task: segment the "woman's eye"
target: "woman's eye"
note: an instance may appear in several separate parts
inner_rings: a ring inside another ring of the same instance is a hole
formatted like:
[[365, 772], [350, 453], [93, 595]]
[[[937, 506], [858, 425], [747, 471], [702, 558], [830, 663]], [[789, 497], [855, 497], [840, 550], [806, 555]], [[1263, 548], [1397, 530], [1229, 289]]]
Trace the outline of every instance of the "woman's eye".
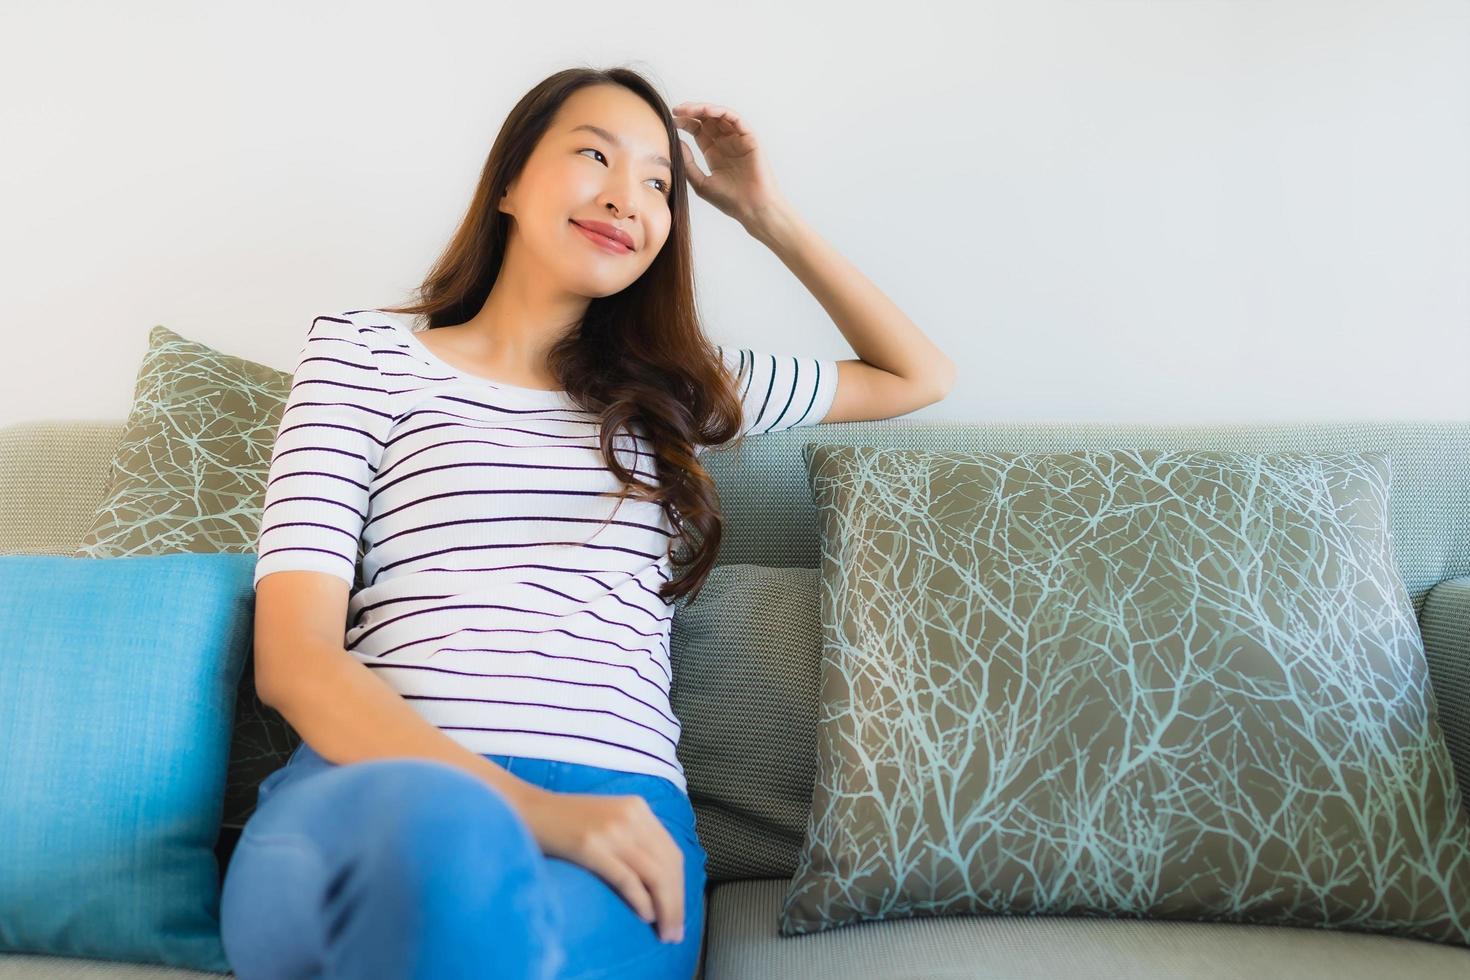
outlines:
[[[667, 182], [660, 178], [650, 178], [658, 181], [662, 185], [661, 189], [661, 193], [668, 194], [670, 190], [670, 186]], [[590, 151], [597, 154], [605, 161], [605, 155], [598, 149], [589, 147], [580, 149], [578, 154]]]

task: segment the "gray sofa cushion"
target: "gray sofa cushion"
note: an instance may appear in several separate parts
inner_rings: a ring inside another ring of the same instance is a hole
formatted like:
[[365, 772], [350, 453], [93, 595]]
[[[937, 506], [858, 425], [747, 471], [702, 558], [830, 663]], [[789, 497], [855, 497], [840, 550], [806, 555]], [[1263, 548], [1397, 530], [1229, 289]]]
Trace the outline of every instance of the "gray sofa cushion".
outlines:
[[148, 348], [137, 373], [132, 406], [109, 468], [109, 483], [93, 522], [76, 551], [87, 558], [190, 552], [250, 553], [259, 529], [259, 507], [271, 450], [291, 377], [286, 373], [188, 339], [160, 325], [151, 328]]
[[715, 888], [709, 901], [705, 973], [707, 980], [852, 980], [871, 977], [898, 980], [1070, 980], [1077, 977], [1115, 980], [1385, 980], [1461, 980], [1470, 975], [1470, 949], [1402, 937], [1266, 925], [1077, 917], [959, 916], [867, 922], [835, 930], [791, 937], [780, 936], [776, 924], [789, 882], [784, 878], [723, 883]]
[[232, 972], [225, 973], [178, 968], [165, 965], [36, 954], [0, 954], [0, 980], [215, 980], [236, 975]]
[[1437, 707], [1450, 752], [1455, 761], [1456, 778], [1463, 796], [1470, 795], [1470, 577], [1458, 577], [1438, 583], [1428, 594], [1419, 618]]
[[816, 569], [731, 564], [713, 567], [697, 600], [685, 595], [677, 602], [669, 640], [673, 664], [672, 707], [682, 722], [677, 754], [685, 768], [700, 835], [709, 857], [707, 874], [711, 882], [750, 877], [790, 876], [794, 872], [809, 809], [815, 770], [815, 724], [821, 644]]
[[1387, 521], [1389, 464], [1383, 455], [1127, 450], [1017, 455], [812, 446], [807, 451], [823, 540], [821, 605], [824, 637], [816, 783], [805, 848], [781, 916], [784, 936], [877, 918], [974, 913], [1119, 915], [1271, 923], [1389, 932], [1470, 945], [1470, 834], [1434, 705], [1413, 606], [1396, 568]]

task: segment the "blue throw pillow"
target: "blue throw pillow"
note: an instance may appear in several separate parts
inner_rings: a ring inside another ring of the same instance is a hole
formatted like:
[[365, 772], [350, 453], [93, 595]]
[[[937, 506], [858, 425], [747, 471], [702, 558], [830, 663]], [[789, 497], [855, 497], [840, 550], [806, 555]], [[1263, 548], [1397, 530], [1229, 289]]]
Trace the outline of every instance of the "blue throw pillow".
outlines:
[[219, 870], [213, 848], [220, 831], [236, 690], [253, 639], [253, 554], [181, 553], [143, 557], [0, 556], [0, 914], [0, 950], [156, 963], [224, 973], [230, 969], [219, 936]]

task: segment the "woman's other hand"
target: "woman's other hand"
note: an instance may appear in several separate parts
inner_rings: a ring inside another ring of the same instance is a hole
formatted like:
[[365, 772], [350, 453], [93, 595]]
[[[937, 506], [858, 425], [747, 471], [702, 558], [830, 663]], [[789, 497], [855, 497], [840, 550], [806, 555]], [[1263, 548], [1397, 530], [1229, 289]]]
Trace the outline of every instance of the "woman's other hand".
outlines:
[[643, 797], [636, 795], [578, 794], [541, 789], [521, 802], [519, 809], [545, 854], [569, 860], [592, 870], [614, 887], [646, 922], [658, 924], [660, 938], [666, 942], [682, 941], [685, 909], [683, 852]]

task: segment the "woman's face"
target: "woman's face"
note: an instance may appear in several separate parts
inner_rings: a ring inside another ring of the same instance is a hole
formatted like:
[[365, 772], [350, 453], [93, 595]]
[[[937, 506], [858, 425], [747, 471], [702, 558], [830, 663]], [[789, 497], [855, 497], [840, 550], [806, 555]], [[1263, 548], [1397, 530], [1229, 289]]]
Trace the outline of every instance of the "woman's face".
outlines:
[[[577, 90], [564, 102], [522, 170], [500, 202], [500, 211], [512, 215], [505, 262], [510, 269], [524, 265], [546, 271], [567, 290], [592, 299], [616, 293], [630, 285], [647, 269], [667, 239], [671, 225], [670, 196], [672, 188], [671, 149], [661, 118], [644, 100], [618, 85], [594, 85]], [[629, 251], [610, 249], [575, 222], [600, 222], [627, 233], [633, 245]]]

